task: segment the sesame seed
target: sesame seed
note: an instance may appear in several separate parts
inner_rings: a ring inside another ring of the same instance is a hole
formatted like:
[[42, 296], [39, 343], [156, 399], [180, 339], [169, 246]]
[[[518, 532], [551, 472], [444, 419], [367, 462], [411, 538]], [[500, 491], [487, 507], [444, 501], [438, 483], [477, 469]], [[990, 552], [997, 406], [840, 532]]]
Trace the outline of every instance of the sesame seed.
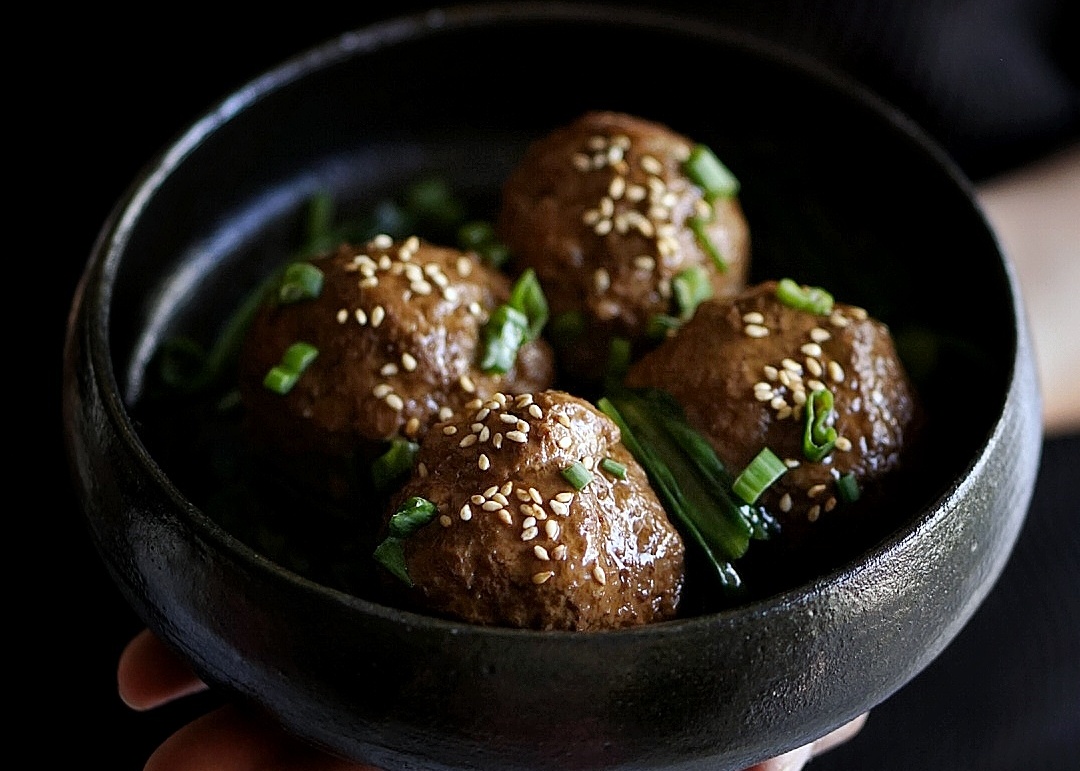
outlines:
[[571, 422], [568, 416], [563, 413], [559, 413], [556, 418], [557, 422], [564, 427], [571, 428]]
[[506, 439], [519, 443], [526, 443], [528, 440], [528, 436], [524, 432], [517, 430], [511, 430], [504, 435]]
[[531, 500], [538, 504], [543, 504], [543, 498], [539, 491], [534, 487], [530, 487], [528, 490], [528, 495]]
[[412, 372], [418, 367], [418, 363], [415, 357], [409, 353], [407, 352], [401, 354], [401, 364], [406, 371]]
[[807, 489], [807, 495], [812, 498], [816, 497], [826, 490], [826, 486], [823, 484], [816, 484]]
[[535, 573], [532, 577], [533, 584], [539, 585], [544, 583], [550, 579], [554, 575], [554, 571], [543, 571]]
[[816, 343], [811, 342], [803, 345], [800, 349], [801, 352], [808, 356], [815, 357], [821, 356], [822, 352], [821, 346]]
[[812, 357], [808, 357], [805, 362], [807, 370], [816, 377], [820, 377], [823, 372], [822, 364], [817, 359]]
[[385, 318], [385, 310], [382, 305], [377, 305], [372, 310], [370, 317], [371, 326], [376, 328], [379, 327]]
[[574, 494], [569, 492], [561, 492], [557, 494], [554, 499], [562, 503], [571, 503], [574, 497]]
[[445, 435], [450, 436], [456, 434], [458, 430], [457, 426], [452, 425], [448, 425], [443, 427], [442, 432]]
[[818, 505], [814, 505], [807, 510], [807, 518], [809, 522], [814, 522], [818, 519], [821, 512], [821, 507]]
[[547, 549], [542, 546], [538, 544], [533, 546], [533, 551], [534, 555], [539, 559], [545, 561], [549, 561], [550, 557]]
[[475, 494], [470, 497], [471, 502], [477, 505], [483, 505], [487, 499], [483, 494]]
[[644, 200], [647, 195], [647, 191], [642, 185], [633, 184], [628, 186], [625, 195], [626, 199], [635, 203]]
[[477, 443], [478, 439], [476, 434], [469, 433], [459, 442], [459, 448], [467, 448]]
[[861, 321], [868, 319], [868, 312], [864, 309], [860, 307], [851, 307], [849, 310], [850, 314], [856, 319]]
[[566, 449], [570, 447], [572, 443], [571, 437], [563, 437], [558, 440], [557, 444], [560, 449]]
[[529, 413], [533, 418], [540, 419], [543, 417], [543, 412], [540, 406], [534, 403], [529, 405]]
[[534, 525], [524, 529], [522, 532], [520, 537], [522, 541], [529, 541], [537, 537], [539, 531], [537, 527]]
[[782, 462], [789, 468], [796, 468], [800, 466], [800, 461], [796, 459], [787, 458]]
[[490, 429], [486, 426], [482, 426], [478, 434], [478, 440], [481, 442], [485, 442], [489, 439], [490, 435]]
[[765, 337], [769, 335], [769, 331], [768, 328], [757, 324], [747, 324], [744, 328], [744, 332], [748, 337], [757, 339]]
[[456, 262], [456, 268], [459, 275], [466, 278], [472, 272], [472, 261], [463, 256], [458, 258]]
[[498, 485], [493, 485], [484, 490], [483, 494], [485, 498], [489, 498], [496, 494], [499, 490]]
[[594, 286], [599, 293], [606, 291], [610, 286], [610, 276], [607, 270], [603, 268], [598, 268], [594, 274]]
[[489, 470], [490, 466], [490, 461], [489, 457], [485, 454], [481, 454], [478, 459], [478, 468], [483, 471]]
[[565, 560], [567, 555], [567, 547], [563, 544], [558, 544], [551, 552], [552, 557], [557, 560]]
[[512, 481], [507, 481], [500, 487], [499, 492], [504, 496], [508, 495], [514, 490], [514, 485]]
[[412, 437], [419, 433], [420, 427], [420, 420], [414, 416], [407, 421], [405, 428], [406, 435]]
[[815, 379], [811, 379], [806, 382], [806, 388], [812, 392], [820, 390], [825, 390], [825, 385], [819, 380]]
[[392, 392], [392, 386], [385, 383], [380, 383], [375, 386], [372, 391], [373, 396], [378, 399], [382, 399]]
[[609, 234], [612, 229], [612, 221], [608, 219], [600, 219], [593, 228], [595, 235], [602, 236]]
[[379, 249], [389, 249], [393, 244], [393, 240], [388, 234], [377, 234], [372, 240], [372, 245]]
[[837, 504], [837, 500], [834, 496], [830, 496], [824, 505], [824, 511], [828, 512], [834, 509]]
[[426, 463], [420, 462], [417, 466], [417, 472], [420, 478], [426, 478], [428, 475], [428, 469]]
[[472, 510], [466, 502], [461, 508], [459, 512], [459, 516], [462, 521], [470, 521], [473, 515]]
[[835, 440], [835, 449], [845, 452], [850, 451], [852, 447], [851, 441], [847, 437], [841, 436]]
[[402, 398], [395, 393], [391, 393], [386, 396], [384, 400], [386, 404], [396, 411], [401, 411], [404, 407], [404, 402]]
[[626, 188], [626, 180], [624, 177], [616, 175], [612, 179], [608, 189], [608, 194], [611, 199], [619, 199], [624, 195]]
[[356, 320], [361, 326], [366, 325], [368, 321], [368, 317], [365, 311], [359, 308], [354, 311], [354, 316]]
[[373, 288], [377, 286], [379, 282], [377, 276], [371, 276], [363, 278], [357, 285], [361, 288]]
[[635, 258], [633, 262], [636, 268], [643, 271], [650, 272], [654, 270], [656, 264], [654, 258], [648, 255], [642, 255]]
[[510, 424], [516, 424], [518, 419], [516, 416], [510, 413], [503, 413], [499, 415], [499, 418], [502, 422]]
[[459, 379], [459, 383], [463, 390], [469, 393], [475, 393], [476, 388], [472, 380], [467, 374], [462, 374]]
[[503, 442], [503, 434], [500, 432], [496, 432], [492, 438], [492, 445], [497, 449], [501, 449]]
[[826, 330], [819, 327], [812, 328], [809, 333], [811, 340], [819, 344], [827, 341], [831, 338], [831, 334]]
[[778, 504], [778, 506], [782, 512], [788, 512], [791, 510], [793, 503], [790, 493], [785, 493], [781, 498]]
[[843, 328], [849, 326], [850, 320], [838, 312], [835, 312], [830, 315], [830, 323], [839, 328]]
[[439, 520], [440, 524], [444, 527], [450, 527], [452, 523], [451, 519], [448, 515], [442, 514], [444, 515], [440, 515]]
[[767, 391], [765, 390], [755, 389], [754, 394], [755, 399], [760, 402], [766, 402], [770, 401], [773, 397], [773, 393], [771, 388]]
[[828, 369], [830, 379], [836, 383], [842, 383], [845, 377], [845, 373], [843, 367], [835, 360], [829, 362]]
[[565, 517], [569, 515], [569, 505], [558, 500], [550, 500], [548, 504], [553, 512], [558, 515]]
[[784, 369], [790, 372], [801, 375], [803, 370], [801, 364], [790, 358], [784, 358], [781, 363]]
[[648, 155], [641, 156], [640, 163], [642, 169], [649, 174], [659, 176], [663, 171], [663, 166], [654, 156]]
[[338, 323], [341, 324], [345, 323], [348, 319], [348, 310], [343, 308], [339, 309], [335, 317]]
[[772, 381], [776, 380], [778, 375], [778, 371], [776, 367], [769, 365], [765, 365], [763, 368], [763, 372], [768, 380]]
[[788, 406], [786, 401], [783, 396], [775, 396], [770, 402], [770, 407], [774, 410], [780, 410]]
[[398, 374], [398, 368], [396, 364], [392, 363], [386, 363], [379, 371], [382, 376], [389, 377]]
[[486, 500], [481, 504], [481, 508], [486, 511], [497, 511], [505, 506], [497, 501], [491, 500]]
[[517, 497], [520, 501], [527, 502], [530, 500], [530, 494], [528, 490], [522, 487], [518, 487], [514, 492]]
[[522, 525], [523, 529], [528, 529], [536, 526], [537, 521], [534, 516], [529, 516], [523, 521]]
[[501, 521], [508, 525], [513, 525], [513, 521], [512, 514], [506, 509], [501, 509], [497, 515]]
[[451, 407], [444, 406], [439, 409], [438, 414], [440, 420], [444, 421], [448, 420], [452, 418], [454, 413]]
[[490, 499], [493, 501], [497, 502], [504, 506], [509, 505], [509, 501], [506, 495], [500, 491], [493, 494]]
[[545, 524], [545, 533], [547, 537], [553, 540], [557, 539], [560, 533], [560, 527], [555, 520], [547, 520]]
[[605, 572], [601, 566], [597, 565], [593, 568], [592, 574], [596, 581], [602, 585], [606, 585], [606, 576]]

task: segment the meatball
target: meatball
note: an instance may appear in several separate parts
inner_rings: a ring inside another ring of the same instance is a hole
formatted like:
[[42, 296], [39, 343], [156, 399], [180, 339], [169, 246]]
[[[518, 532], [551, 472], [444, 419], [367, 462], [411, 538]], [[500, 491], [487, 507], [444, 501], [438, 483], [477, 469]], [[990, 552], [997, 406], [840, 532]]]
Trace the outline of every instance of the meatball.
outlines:
[[[405, 602], [425, 611], [473, 623], [537, 629], [588, 630], [623, 627], [669, 619], [677, 613], [684, 580], [684, 545], [640, 467], [620, 441], [619, 429], [609, 418], [586, 401], [561, 391], [551, 390], [515, 396], [500, 393], [469, 403], [467, 411], [435, 426], [422, 442], [414, 474], [399, 493], [397, 504], [417, 496], [435, 504], [438, 517], [403, 540], [405, 563], [413, 588], [406, 590]], [[563, 471], [580, 462], [590, 478], [579, 490]], [[612, 461], [626, 470], [612, 472]]]
[[[335, 252], [306, 261], [322, 273], [321, 291], [314, 297], [286, 303], [274, 298], [260, 308], [249, 330], [239, 360], [239, 390], [247, 412], [248, 429], [255, 442], [279, 466], [337, 497], [349, 490], [348, 470], [358, 462], [367, 463], [384, 450], [387, 440], [397, 437], [419, 440], [433, 421], [459, 415], [467, 402], [499, 393], [529, 392], [549, 386], [554, 372], [552, 349], [541, 339], [522, 345], [513, 367], [503, 375], [480, 371], [481, 332], [490, 312], [510, 295], [510, 279], [483, 264], [476, 255], [411, 238], [396, 242], [383, 235], [362, 246], [342, 245]], [[290, 390], [282, 394], [267, 387], [263, 380], [296, 341], [311, 344], [318, 353]]]
[[568, 375], [594, 382], [602, 375], [610, 340], [616, 336], [647, 347], [655, 317], [684, 318], [690, 309], [680, 307], [672, 282], [685, 271], [697, 272], [705, 279], [699, 283], [717, 297], [731, 296], [745, 286], [750, 254], [749, 228], [735, 191], [714, 196], [690, 179], [684, 166], [696, 143], [662, 125], [620, 112], [590, 112], [531, 144], [503, 185], [497, 221], [498, 234], [510, 251], [512, 270], [534, 268], [547, 296], [555, 320], [574, 318], [581, 339], [556, 339], [560, 364]]
[[[781, 524], [781, 542], [791, 549], [800, 548], [826, 520], [860, 511], [872, 515], [878, 507], [866, 504], [885, 477], [898, 470], [922, 423], [918, 397], [898, 357], [888, 328], [859, 307], [835, 302], [826, 315], [794, 308], [778, 297], [778, 282], [770, 281], [751, 287], [731, 300], [702, 303], [693, 319], [663, 344], [631, 366], [625, 381], [627, 386], [665, 389], [682, 405], [688, 421], [710, 441], [722, 462], [736, 475], [766, 446], [789, 468], [759, 499]], [[804, 449], [807, 398], [818, 389], [829, 389], [834, 405], [826, 420], [836, 431], [835, 445], [819, 460], [811, 460]], [[848, 475], [863, 492], [857, 504], [846, 504], [837, 482]]]

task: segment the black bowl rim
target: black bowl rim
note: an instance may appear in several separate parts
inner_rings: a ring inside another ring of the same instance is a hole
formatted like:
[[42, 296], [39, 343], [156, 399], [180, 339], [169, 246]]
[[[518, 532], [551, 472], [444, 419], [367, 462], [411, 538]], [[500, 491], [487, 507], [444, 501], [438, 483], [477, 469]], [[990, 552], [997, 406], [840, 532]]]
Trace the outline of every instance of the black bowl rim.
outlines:
[[[1006, 398], [1016, 378], [1018, 342], [1026, 332], [1017, 276], [976, 197], [973, 184], [940, 145], [902, 111], [860, 83], [810, 57], [743, 31], [683, 15], [600, 4], [526, 2], [511, 4], [485, 3], [446, 6], [399, 16], [340, 34], [288, 59], [239, 87], [200, 117], [144, 166], [103, 225], [76, 293], [76, 303], [89, 302], [97, 322], [90, 331], [91, 356], [101, 365], [96, 371], [105, 407], [118, 432], [148, 475], [190, 519], [202, 535], [248, 565], [336, 603], [347, 605], [370, 616], [459, 635], [466, 633], [493, 639], [524, 636], [539, 639], [612, 635], [630, 638], [673, 634], [679, 629], [722, 625], [729, 619], [751, 615], [763, 617], [792, 608], [847, 582], [872, 563], [935, 527], [956, 508], [951, 504], [965, 495], [1002, 430]], [[113, 286], [129, 236], [142, 209], [173, 171], [211, 134], [260, 100], [320, 69], [397, 43], [439, 33], [496, 24], [553, 21], [612, 21], [622, 25], [641, 28], [652, 26], [738, 48], [807, 74], [878, 114], [908, 141], [917, 145], [961, 193], [992, 238], [1008, 281], [1015, 332], [1007, 385], [992, 426], [961, 476], [906, 525], [838, 568], [776, 594], [708, 614], [621, 629], [588, 632], [518, 629], [456, 622], [376, 603], [310, 580], [275, 563], [228, 533], [178, 490], [144, 445], [132, 420], [114, 370], [109, 337], [109, 315]]]

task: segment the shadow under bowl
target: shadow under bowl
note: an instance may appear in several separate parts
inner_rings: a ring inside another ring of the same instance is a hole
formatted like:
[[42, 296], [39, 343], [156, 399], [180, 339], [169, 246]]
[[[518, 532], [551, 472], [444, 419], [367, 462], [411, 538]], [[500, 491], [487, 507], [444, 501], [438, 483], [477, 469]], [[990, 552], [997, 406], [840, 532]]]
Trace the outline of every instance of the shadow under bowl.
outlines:
[[[64, 409], [72, 467], [93, 540], [114, 579], [140, 617], [214, 686], [263, 710], [290, 732], [333, 752], [384, 768], [738, 769], [813, 739], [880, 703], [922, 670], [958, 633], [995, 582], [1014, 543], [1032, 493], [1041, 437], [1040, 408], [1031, 347], [1015, 278], [960, 171], [909, 120], [865, 90], [798, 56], [724, 28], [621, 9], [520, 4], [452, 9], [390, 21], [345, 35], [283, 64], [228, 97], [148, 165], [106, 223], [75, 296], [65, 353]], [[481, 206], [491, 205], [501, 180], [531, 139], [593, 108], [622, 110], [658, 120], [712, 147], [742, 181], [742, 201], [753, 232], [755, 278], [788, 276], [830, 288], [838, 299], [862, 305], [902, 335], [929, 332], [944, 345], [915, 367], [931, 416], [929, 461], [909, 491], [898, 525], [859, 553], [800, 584], [732, 609], [634, 629], [584, 634], [485, 628], [411, 614], [335, 588], [272, 560], [213, 518], [146, 438], [154, 429], [134, 416], [158, 345], [179, 332], [208, 340], [261, 277], [298, 245], [311, 196], [329, 190], [346, 210], [361, 211], [421, 174], [442, 173]], [[664, 64], [663, 88], [649, 87], [610, 63], [643, 50]]]

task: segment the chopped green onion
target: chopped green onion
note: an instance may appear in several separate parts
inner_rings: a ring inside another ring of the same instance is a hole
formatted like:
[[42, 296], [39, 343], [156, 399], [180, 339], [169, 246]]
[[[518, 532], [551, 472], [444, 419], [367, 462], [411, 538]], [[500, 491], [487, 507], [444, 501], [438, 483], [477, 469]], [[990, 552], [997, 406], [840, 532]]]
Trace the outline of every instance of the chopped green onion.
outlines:
[[482, 330], [483, 349], [480, 367], [484, 372], [506, 373], [513, 367], [519, 347], [525, 342], [528, 332], [528, 320], [524, 313], [503, 303], [494, 310]]
[[710, 148], [699, 143], [691, 151], [683, 166], [684, 173], [697, 185], [702, 188], [707, 199], [711, 201], [723, 197], [734, 197], [739, 191], [739, 181], [735, 176], [717, 157]]
[[860, 488], [854, 472], [849, 472], [840, 476], [836, 482], [837, 491], [842, 501], [849, 503], [857, 501], [860, 496]]
[[687, 224], [693, 232], [699, 245], [706, 253], [720, 272], [726, 272], [728, 267], [726, 260], [709, 235], [707, 230], [710, 219], [699, 216], [687, 218]]
[[664, 314], [655, 314], [649, 318], [647, 325], [647, 336], [653, 340], [662, 340], [668, 337], [680, 328], [682, 322], [676, 317]]
[[371, 469], [372, 479], [376, 489], [380, 491], [389, 490], [410, 473], [413, 467], [416, 454], [418, 450], [418, 444], [401, 437], [397, 437], [390, 442], [389, 448], [372, 463]]
[[698, 265], [694, 265], [683, 270], [673, 277], [671, 286], [678, 310], [680, 320], [685, 321], [691, 318], [700, 303], [712, 297], [713, 288], [703, 268]]
[[391, 517], [388, 524], [388, 531], [391, 537], [406, 538], [434, 519], [437, 513], [437, 509], [434, 503], [427, 499], [417, 496], [412, 496], [405, 501], [395, 512]]
[[627, 466], [609, 457], [605, 457], [600, 462], [599, 466], [603, 471], [616, 478], [621, 480], [625, 480], [627, 475]]
[[577, 461], [562, 469], [562, 476], [577, 490], [581, 490], [591, 482], [592, 478], [592, 474], [580, 461]]
[[428, 178], [413, 183], [405, 193], [405, 206], [408, 213], [418, 220], [432, 222], [440, 226], [455, 226], [464, 218], [464, 209], [461, 202], [455, 195], [446, 181], [438, 178]]
[[777, 298], [784, 304], [795, 309], [825, 316], [831, 312], [834, 300], [830, 293], [819, 287], [803, 286], [789, 278], [783, 278], [777, 283], [776, 294]]
[[736, 495], [748, 504], [753, 504], [765, 490], [783, 475], [787, 471], [787, 467], [768, 447], [764, 447], [758, 454], [736, 478], [732, 488]]
[[391, 517], [388, 524], [389, 535], [375, 548], [373, 557], [400, 580], [410, 587], [414, 585], [407, 569], [404, 552], [404, 540], [436, 517], [437, 509], [432, 502], [420, 497], [409, 497]]
[[301, 375], [318, 355], [318, 349], [308, 343], [298, 342], [290, 345], [283, 355], [279, 364], [271, 368], [265, 377], [263, 382], [264, 386], [270, 390], [282, 395], [287, 394], [294, 386]]
[[278, 292], [278, 298], [280, 302], [288, 304], [318, 297], [322, 290], [324, 278], [322, 270], [309, 262], [295, 262], [286, 266]]
[[493, 311], [482, 331], [483, 348], [480, 365], [483, 371], [505, 374], [513, 365], [521, 345], [538, 337], [547, 321], [549, 311], [546, 299], [533, 270], [528, 268], [514, 283], [508, 302], [500, 305]]
[[511, 307], [524, 313], [528, 321], [528, 341], [539, 337], [548, 318], [549, 312], [547, 301], [534, 270], [530, 267], [520, 275], [513, 285], [508, 303]]
[[805, 426], [803, 438], [803, 448], [804, 454], [810, 461], [815, 462], [822, 460], [834, 447], [837, 437], [836, 429], [827, 423], [834, 404], [833, 394], [828, 389], [822, 388], [811, 392], [805, 404]]
[[465, 250], [476, 252], [484, 262], [493, 267], [502, 267], [509, 258], [509, 250], [498, 238], [494, 227], [490, 222], [477, 220], [464, 223], [457, 229], [457, 239], [459, 247]]

